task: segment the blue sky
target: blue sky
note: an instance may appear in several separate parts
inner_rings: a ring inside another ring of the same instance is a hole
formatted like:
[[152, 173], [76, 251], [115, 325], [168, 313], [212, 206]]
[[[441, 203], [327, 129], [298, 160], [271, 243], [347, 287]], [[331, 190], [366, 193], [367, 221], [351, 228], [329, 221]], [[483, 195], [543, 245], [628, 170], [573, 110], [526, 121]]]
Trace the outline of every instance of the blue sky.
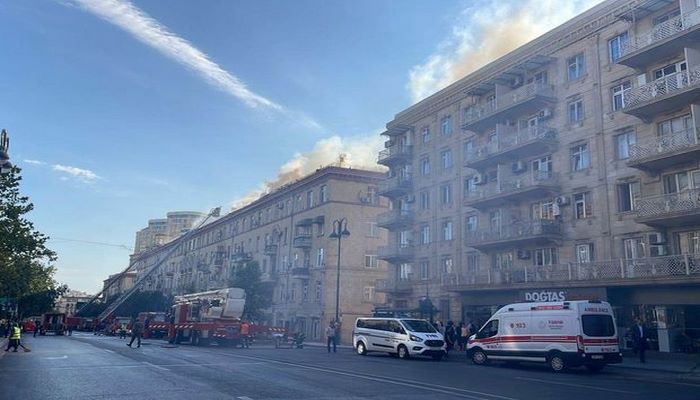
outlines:
[[[303, 174], [340, 151], [349, 153], [356, 166], [372, 164], [366, 146], [379, 147], [378, 131], [397, 112], [479, 66], [468, 60], [483, 62], [506, 51], [501, 40], [483, 37], [503, 16], [518, 15], [529, 5], [538, 4], [525, 18], [527, 32], [516, 35], [521, 39], [540, 34], [597, 1], [578, 0], [563, 8], [554, 0], [524, 1], [262, 1], [30, 0], [0, 3], [0, 52], [6, 56], [0, 67], [0, 126], [11, 134], [11, 159], [24, 169], [22, 191], [30, 196], [36, 207], [30, 217], [40, 230], [53, 237], [133, 245], [134, 235], [151, 218], [163, 217], [168, 210], [205, 210], [243, 198], [277, 176], [281, 168], [297, 168]], [[126, 267], [129, 251], [121, 248], [55, 240], [49, 243], [59, 254], [57, 279], [75, 289], [97, 291], [103, 278]]]

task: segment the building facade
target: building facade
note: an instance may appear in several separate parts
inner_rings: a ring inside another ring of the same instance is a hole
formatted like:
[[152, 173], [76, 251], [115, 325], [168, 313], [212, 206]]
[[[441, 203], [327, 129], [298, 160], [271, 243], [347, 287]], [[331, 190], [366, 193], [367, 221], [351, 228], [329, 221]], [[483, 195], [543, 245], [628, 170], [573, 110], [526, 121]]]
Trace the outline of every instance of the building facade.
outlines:
[[137, 275], [137, 271], [133, 270], [120, 274], [113, 274], [103, 281], [103, 301], [108, 301], [120, 295], [133, 287], [136, 281]]
[[56, 310], [61, 313], [66, 313], [66, 315], [71, 316], [91, 300], [93, 296], [84, 292], [71, 290], [66, 293], [57, 299], [56, 304]]
[[132, 257], [133, 267], [143, 274], [162, 263], [144, 282], [144, 290], [158, 290], [170, 295], [174, 295], [227, 287], [236, 268], [250, 261], [258, 261], [264, 282], [271, 286], [273, 296], [272, 305], [264, 322], [306, 333], [308, 340], [321, 340], [326, 326], [335, 318], [338, 250], [338, 240], [331, 237], [336, 219], [347, 218], [350, 235], [342, 238], [340, 253], [340, 277], [339, 308], [342, 324], [341, 341], [349, 343], [352, 324], [356, 317], [370, 315], [375, 304], [384, 302], [383, 294], [376, 294], [376, 282], [384, 278], [387, 272], [385, 263], [377, 262], [377, 248], [386, 243], [386, 232], [377, 228], [376, 217], [388, 207], [377, 194], [378, 184], [384, 175], [378, 172], [327, 166], [310, 175], [279, 189], [196, 230], [164, 245]]
[[162, 245], [178, 237], [193, 228], [198, 221], [202, 220], [204, 214], [192, 211], [177, 211], [167, 213], [165, 219], [152, 219], [148, 221], [148, 226], [138, 231], [136, 235], [134, 250], [134, 255], [149, 250]]
[[379, 163], [391, 168], [379, 191], [391, 201], [392, 210], [378, 223], [390, 232], [389, 243], [378, 255], [390, 263], [390, 278], [384, 290], [393, 308], [416, 308], [421, 297], [428, 296], [438, 308], [438, 318], [482, 322], [499, 306], [509, 302], [590, 298], [609, 300], [615, 308], [622, 335], [638, 315], [654, 328], [654, 347], [666, 352], [700, 346], [700, 1], [696, 0], [608, 0], [396, 115], [387, 125], [385, 149], [379, 154]]

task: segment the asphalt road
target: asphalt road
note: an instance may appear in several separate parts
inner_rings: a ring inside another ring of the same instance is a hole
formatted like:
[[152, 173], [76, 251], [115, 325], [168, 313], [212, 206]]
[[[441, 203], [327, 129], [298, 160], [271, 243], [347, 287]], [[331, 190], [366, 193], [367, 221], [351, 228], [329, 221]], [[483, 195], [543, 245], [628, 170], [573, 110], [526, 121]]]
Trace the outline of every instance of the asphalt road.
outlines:
[[491, 400], [559, 399], [646, 399], [671, 398], [675, 400], [698, 399], [700, 384], [679, 381], [672, 375], [612, 369], [594, 375], [584, 370], [555, 374], [539, 365], [477, 367], [460, 357], [438, 362], [428, 359], [401, 360], [387, 355], [360, 356], [345, 348], [336, 354], [328, 354], [323, 348], [279, 349], [260, 347], [245, 350], [213, 347], [167, 346], [162, 341], [148, 341], [139, 349], [128, 348], [123, 339], [75, 333], [73, 337], [25, 337], [22, 341], [34, 351], [27, 353], [5, 353], [0, 360], [0, 386], [3, 399], [113, 399], [129, 397], [140, 399], [316, 399], [455, 399], [459, 398]]

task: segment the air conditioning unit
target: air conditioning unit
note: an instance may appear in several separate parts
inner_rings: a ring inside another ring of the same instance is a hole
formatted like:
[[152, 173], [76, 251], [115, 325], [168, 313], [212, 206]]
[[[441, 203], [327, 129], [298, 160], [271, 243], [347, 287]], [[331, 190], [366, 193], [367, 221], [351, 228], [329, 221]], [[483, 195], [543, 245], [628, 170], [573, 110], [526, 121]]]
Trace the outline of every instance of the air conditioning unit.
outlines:
[[551, 108], [545, 108], [541, 110], [539, 114], [539, 117], [543, 119], [550, 118], [553, 116], [553, 113]]
[[650, 256], [653, 257], [665, 256], [669, 254], [667, 245], [653, 245], [651, 246], [650, 247]]
[[527, 167], [526, 163], [522, 161], [519, 161], [512, 163], [512, 172], [515, 173], [519, 173], [524, 172], [526, 171]]
[[557, 196], [555, 200], [557, 204], [557, 205], [562, 206], [568, 205], [570, 202], [570, 197], [565, 195], [560, 195], [562, 196]]
[[530, 259], [531, 257], [531, 251], [529, 250], [517, 250], [517, 258], [523, 260]]
[[473, 179], [475, 185], [481, 185], [486, 184], [487, 180], [485, 174], [478, 174], [474, 176]]
[[648, 241], [650, 245], [658, 245], [665, 244], [666, 242], [666, 238], [664, 234], [660, 232], [653, 232], [648, 234]]

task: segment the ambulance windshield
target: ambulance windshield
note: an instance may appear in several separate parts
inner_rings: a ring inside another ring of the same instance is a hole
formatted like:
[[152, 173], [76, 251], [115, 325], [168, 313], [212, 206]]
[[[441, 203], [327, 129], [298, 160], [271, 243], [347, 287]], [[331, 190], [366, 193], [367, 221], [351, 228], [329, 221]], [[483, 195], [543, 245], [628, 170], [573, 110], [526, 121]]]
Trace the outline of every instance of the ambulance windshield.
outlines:
[[606, 337], [615, 336], [615, 331], [613, 319], [611, 315], [583, 315], [582, 318], [583, 332], [586, 336], [593, 337]]

